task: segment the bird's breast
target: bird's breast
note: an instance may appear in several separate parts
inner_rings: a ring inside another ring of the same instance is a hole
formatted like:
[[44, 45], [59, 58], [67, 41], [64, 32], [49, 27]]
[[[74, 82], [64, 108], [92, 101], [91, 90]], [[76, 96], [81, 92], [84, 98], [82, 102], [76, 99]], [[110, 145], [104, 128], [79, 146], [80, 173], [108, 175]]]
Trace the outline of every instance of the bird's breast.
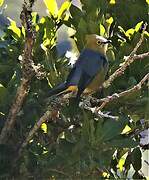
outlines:
[[105, 76], [106, 74], [104, 69], [100, 70], [89, 84], [85, 90], [84, 90], [83, 94], [92, 94], [98, 91], [100, 87], [104, 81], [105, 80]]

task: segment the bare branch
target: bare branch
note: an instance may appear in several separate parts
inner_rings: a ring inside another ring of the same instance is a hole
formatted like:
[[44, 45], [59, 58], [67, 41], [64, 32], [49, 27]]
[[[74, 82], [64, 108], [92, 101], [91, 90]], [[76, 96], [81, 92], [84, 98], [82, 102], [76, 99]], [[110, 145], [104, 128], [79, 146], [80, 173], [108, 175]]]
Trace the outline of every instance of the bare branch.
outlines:
[[22, 144], [18, 152], [18, 156], [17, 159], [14, 160], [17, 161], [20, 157], [24, 148], [26, 147], [29, 142], [33, 137], [34, 135], [44, 122], [49, 121], [47, 122], [52, 121], [56, 121], [54, 120], [58, 119], [60, 107], [61, 107], [68, 102], [68, 99], [64, 99], [63, 97], [58, 97], [55, 99], [54, 97], [54, 101], [53, 103], [51, 99], [51, 103], [49, 107], [48, 108], [48, 109], [35, 124], [31, 130], [30, 131], [26, 138]]
[[145, 59], [143, 58], [149, 57], [149, 52], [147, 52], [142, 54], [131, 56], [133, 57], [127, 56], [129, 57], [125, 57], [125, 61], [120, 68], [119, 68], [108, 78], [109, 79], [105, 81], [103, 85], [104, 88], [108, 88], [114, 80], [116, 78], [122, 75], [128, 66], [136, 60], [141, 59]]
[[129, 94], [139, 90], [141, 89], [143, 85], [148, 79], [149, 82], [149, 73], [147, 74], [146, 74], [140, 82], [136, 85], [130, 89], [127, 90], [120, 93], [119, 94], [115, 93], [111, 96], [101, 99], [100, 98], [100, 102], [102, 102], [101, 106], [96, 109], [97, 112], [104, 108], [108, 103], [116, 99], [119, 99], [121, 97], [129, 95]]
[[122, 75], [128, 66], [136, 60], [138, 59], [142, 59], [146, 57], [149, 57], [149, 52], [143, 53], [145, 54], [135, 55], [138, 49], [141, 45], [144, 39], [144, 32], [147, 26], [147, 24], [145, 24], [144, 30], [142, 34], [141, 35], [139, 42], [138, 42], [133, 50], [130, 54], [129, 56], [125, 56], [124, 58], [124, 62], [121, 67], [116, 70], [108, 79], [108, 80], [105, 81], [103, 85], [104, 88], [108, 88], [114, 80], [116, 78]]
[[52, 114], [52, 111], [48, 110], [44, 113], [44, 114], [39, 120], [37, 123], [36, 122], [33, 128], [32, 128], [27, 137], [21, 146], [21, 148], [19, 149], [19, 153], [20, 155], [23, 149], [28, 143], [32, 138], [36, 131], [41, 127], [42, 123], [46, 122], [47, 121], [51, 118]]
[[144, 31], [145, 31], [147, 27], [147, 23], [145, 23], [144, 26], [143, 31], [141, 35], [141, 37], [139, 41], [136, 45], [132, 52], [131, 52], [129, 56], [132, 57], [134, 56], [141, 45], [144, 39]]
[[118, 116], [115, 116], [109, 115], [109, 112], [105, 113], [104, 113], [100, 111], [95, 110], [98, 108], [96, 107], [90, 107], [84, 103], [82, 101], [79, 105], [81, 109], [85, 109], [91, 111], [94, 115], [95, 113], [97, 117], [98, 116], [100, 118], [107, 118], [114, 119], [114, 120], [118, 119]]
[[62, 175], [70, 178], [69, 174], [66, 173], [61, 170], [56, 169], [52, 168], [47, 169], [50, 171], [55, 172]]
[[0, 136], [0, 144], [3, 144], [7, 142], [8, 138], [10, 135], [10, 133], [15, 124], [17, 115], [20, 110], [25, 99], [29, 91], [30, 87], [30, 81], [34, 75], [35, 74], [33, 69], [32, 67], [33, 61], [32, 52], [34, 41], [34, 33], [31, 21], [31, 6], [30, 6], [28, 11], [27, 4], [28, 3], [24, 3], [23, 8], [23, 10], [21, 14], [22, 22], [23, 26], [25, 27], [26, 35], [24, 50], [23, 58], [22, 63], [22, 78], [20, 84], [20, 85], [17, 90], [17, 92], [11, 107], [5, 124], [3, 128], [2, 129]]

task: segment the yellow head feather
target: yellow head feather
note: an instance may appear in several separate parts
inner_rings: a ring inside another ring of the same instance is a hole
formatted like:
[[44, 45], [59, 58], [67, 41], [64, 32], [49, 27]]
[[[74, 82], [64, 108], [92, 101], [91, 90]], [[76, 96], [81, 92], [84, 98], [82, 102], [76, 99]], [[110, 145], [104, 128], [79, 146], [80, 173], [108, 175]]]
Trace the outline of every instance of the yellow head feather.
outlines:
[[106, 52], [108, 47], [108, 43], [110, 43], [110, 40], [108, 40], [105, 38], [101, 36], [94, 34], [89, 34], [91, 35], [86, 35], [86, 48], [93, 49], [91, 50], [97, 51], [104, 55], [106, 55]]

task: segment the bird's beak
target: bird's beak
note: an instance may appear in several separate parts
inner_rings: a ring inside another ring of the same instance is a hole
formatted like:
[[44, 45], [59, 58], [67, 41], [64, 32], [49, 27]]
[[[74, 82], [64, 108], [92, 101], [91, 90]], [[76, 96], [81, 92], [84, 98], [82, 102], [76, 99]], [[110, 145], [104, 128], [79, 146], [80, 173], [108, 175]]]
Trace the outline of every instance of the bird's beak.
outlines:
[[107, 44], [111, 44], [113, 42], [110, 40], [108, 40], [104, 43]]

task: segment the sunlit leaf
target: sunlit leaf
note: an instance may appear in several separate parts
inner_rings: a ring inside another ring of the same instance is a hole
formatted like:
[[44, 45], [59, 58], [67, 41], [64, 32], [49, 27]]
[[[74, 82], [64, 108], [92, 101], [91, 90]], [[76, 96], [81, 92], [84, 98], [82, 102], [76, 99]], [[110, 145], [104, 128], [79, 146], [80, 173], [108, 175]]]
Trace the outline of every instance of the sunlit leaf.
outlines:
[[41, 128], [45, 134], [46, 132], [47, 134], [48, 127], [47, 129], [47, 124], [46, 123], [42, 123]]
[[8, 19], [10, 22], [10, 26], [7, 28], [11, 30], [19, 37], [21, 36], [21, 31], [17, 26], [15, 21], [14, 21], [8, 17]]
[[149, 32], [145, 31], [144, 34], [145, 35], [149, 37]]
[[104, 36], [105, 32], [106, 32], [105, 28], [101, 23], [100, 25], [100, 35], [103, 36]]
[[70, 16], [70, 15], [66, 13], [65, 18], [64, 16], [64, 21], [68, 21], [68, 20]]
[[106, 172], [103, 172], [102, 175], [104, 178], [109, 178], [110, 176], [110, 174]]
[[125, 134], [131, 130], [131, 128], [127, 125], [126, 125], [121, 134]]
[[32, 20], [33, 24], [36, 24], [38, 20], [38, 13], [36, 12], [32, 12]]
[[116, 0], [110, 0], [110, 2], [108, 2], [112, 5], [116, 4]]
[[45, 47], [50, 45], [51, 43], [50, 39], [48, 38], [44, 40], [43, 44]]
[[126, 154], [124, 154], [120, 159], [117, 166], [122, 173], [123, 169], [125, 162], [126, 158]]
[[149, 0], [146, 0], [146, 2], [149, 6]]
[[142, 21], [138, 23], [137, 24], [135, 27], [135, 31], [138, 32], [141, 27], [143, 23], [143, 21]]
[[0, 0], [0, 6], [2, 6], [4, 2], [4, 0]]
[[53, 17], [57, 17], [58, 13], [58, 8], [56, 0], [44, 0], [44, 2], [46, 6], [49, 11], [49, 12]]
[[40, 29], [39, 26], [40, 25], [37, 25], [35, 27], [37, 33]]
[[112, 18], [114, 17], [111, 17], [105, 21], [109, 24], [112, 24], [114, 19]]
[[40, 20], [41, 25], [42, 24], [46, 22], [44, 21], [46, 21], [44, 17], [43, 16]]
[[71, 2], [69, 1], [65, 1], [61, 6], [58, 12], [58, 19], [62, 18], [63, 14], [70, 8], [71, 4]]
[[127, 37], [131, 38], [132, 34], [133, 35], [135, 31], [132, 27], [131, 29], [128, 29], [125, 34]]

